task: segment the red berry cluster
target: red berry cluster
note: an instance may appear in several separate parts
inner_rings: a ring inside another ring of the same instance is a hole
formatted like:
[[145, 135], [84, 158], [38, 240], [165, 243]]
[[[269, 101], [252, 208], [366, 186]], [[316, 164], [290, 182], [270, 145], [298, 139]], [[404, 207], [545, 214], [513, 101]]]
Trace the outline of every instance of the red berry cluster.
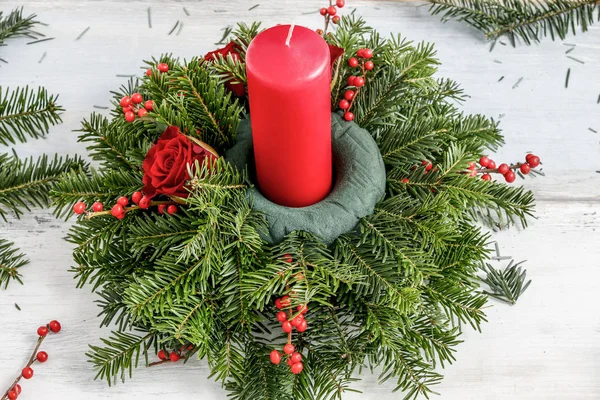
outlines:
[[38, 341], [26, 367], [22, 369], [21, 373], [15, 380], [2, 397], [2, 399], [16, 400], [20, 395], [22, 390], [20, 385], [18, 383], [21, 378], [28, 380], [32, 378], [34, 374], [34, 370], [30, 367], [36, 362], [43, 363], [48, 360], [48, 354], [44, 351], [38, 351], [42, 343], [49, 333], [50, 332], [55, 333], [59, 333], [62, 328], [60, 323], [56, 320], [52, 320], [46, 326], [41, 326], [37, 329]]
[[[177, 362], [183, 357], [188, 357], [190, 353], [194, 351], [194, 347], [191, 343], [190, 345], [180, 347], [177, 351], [177, 349], [170, 352], [161, 349], [157, 354], [160, 361], [152, 363], [148, 366], [153, 366], [161, 364], [168, 362]], [[187, 356], [183, 353], [188, 352]]]
[[120, 101], [120, 105], [124, 114], [125, 120], [130, 123], [134, 121], [136, 117], [136, 113], [139, 118], [145, 117], [148, 112], [153, 110], [154, 106], [154, 102], [152, 100], [148, 100], [144, 102], [142, 95], [139, 93], [135, 93], [130, 96], [124, 96]]
[[[169, 71], [169, 68], [168, 64], [164, 63], [161, 63], [157, 65], [157, 70], [161, 73], [165, 73]], [[152, 76], [153, 70], [152, 68], [148, 68], [146, 72], [146, 74], [148, 77]]]
[[[88, 214], [88, 217], [111, 214], [111, 215], [120, 220], [124, 218], [127, 212], [136, 209], [149, 209], [152, 204], [151, 199], [140, 192], [137, 191], [132, 194], [131, 201], [136, 205], [128, 208], [129, 200], [125, 195], [118, 198], [116, 204], [113, 205], [110, 211], [103, 211], [104, 207], [102, 203], [98, 201], [92, 204], [93, 213]], [[174, 204], [170, 204], [167, 202], [165, 203], [158, 204], [158, 212], [162, 214], [166, 213], [170, 215], [176, 214], [179, 208]], [[86, 212], [87, 205], [83, 201], [79, 201], [73, 205], [73, 210], [76, 214], [80, 215]]]
[[343, 99], [339, 101], [339, 106], [344, 112], [344, 119], [351, 122], [354, 118], [354, 114], [350, 110], [352, 107], [354, 101], [362, 88], [366, 82], [366, 76], [367, 72], [373, 70], [375, 64], [371, 60], [373, 53], [371, 49], [365, 48], [357, 50], [356, 57], [351, 57], [348, 61], [348, 65], [352, 68], [359, 68], [360, 70], [358, 76], [352, 75], [347, 78], [347, 86], [351, 87], [345, 91]]
[[[330, 21], [334, 24], [338, 24], [342, 18], [336, 13], [338, 12], [337, 8], [343, 8], [345, 5], [345, 0], [336, 0], [335, 4], [330, 0], [330, 7], [324, 7], [320, 9], [320, 13], [325, 19], [325, 28], [324, 32], [326, 32]], [[323, 34], [323, 31], [318, 30], [317, 32], [320, 34]]]
[[511, 183], [515, 181], [516, 176], [514, 171], [518, 169], [523, 175], [529, 174], [532, 168], [538, 167], [541, 163], [539, 157], [533, 154], [527, 154], [524, 163], [517, 163], [509, 165], [505, 163], [496, 166], [495, 161], [486, 156], [480, 157], [479, 162], [481, 168], [477, 169], [476, 162], [471, 162], [468, 166], [469, 176], [476, 176], [480, 173], [483, 180], [491, 181], [492, 179], [491, 173], [498, 173], [504, 176], [506, 182]]

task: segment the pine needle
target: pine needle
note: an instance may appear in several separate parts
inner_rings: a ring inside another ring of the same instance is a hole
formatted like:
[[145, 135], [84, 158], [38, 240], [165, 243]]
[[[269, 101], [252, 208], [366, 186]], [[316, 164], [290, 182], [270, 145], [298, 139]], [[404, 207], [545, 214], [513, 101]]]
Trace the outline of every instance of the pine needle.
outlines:
[[572, 56], [567, 56], [567, 58], [571, 58], [570, 59], [577, 62], [581, 64], [585, 64], [585, 62]]
[[569, 67], [566, 74], [565, 83], [565, 88], [568, 88], [570, 76], [570, 73], [571, 71]]
[[47, 52], [44, 52], [40, 59], [39, 58], [38, 64], [41, 64], [45, 58], [47, 54]]
[[53, 37], [49, 38], [46, 38], [30, 42], [26, 43], [28, 45], [40, 43], [56, 39]]
[[91, 28], [88, 26], [85, 30], [80, 33], [75, 40], [76, 41], [80, 40], [89, 30]]
[[514, 89], [518, 87], [522, 81], [523, 79], [523, 77], [519, 78], [517, 82], [514, 84], [512, 88]]
[[526, 281], [526, 270], [522, 270], [520, 266], [524, 261], [514, 264], [512, 260], [504, 270], [494, 269], [489, 263], [483, 268], [488, 275], [481, 280], [489, 286], [490, 291], [484, 291], [485, 294], [498, 300], [514, 305], [522, 294], [526, 291], [532, 280]]
[[180, 21], [178, 20], [173, 27], [169, 32], [168, 35], [171, 35], [179, 25], [180, 23]]
[[147, 15], [148, 27], [151, 28], [152, 28], [151, 11], [151, 7], [148, 7], [147, 10]]

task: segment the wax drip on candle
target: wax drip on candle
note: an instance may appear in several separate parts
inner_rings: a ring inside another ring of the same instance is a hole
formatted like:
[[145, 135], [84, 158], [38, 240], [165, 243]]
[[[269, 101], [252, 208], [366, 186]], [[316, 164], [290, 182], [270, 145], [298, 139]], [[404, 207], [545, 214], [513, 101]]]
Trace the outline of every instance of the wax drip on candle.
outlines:
[[290, 42], [293, 32], [295, 24], [291, 24], [289, 29], [287, 38], [285, 44], [285, 45], [289, 47], [290, 46]]

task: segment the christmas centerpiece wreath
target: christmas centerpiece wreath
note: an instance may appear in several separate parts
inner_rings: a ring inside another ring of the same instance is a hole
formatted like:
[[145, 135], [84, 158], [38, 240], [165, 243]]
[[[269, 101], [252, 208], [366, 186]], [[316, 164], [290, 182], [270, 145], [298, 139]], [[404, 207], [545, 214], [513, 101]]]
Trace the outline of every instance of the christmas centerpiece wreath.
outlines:
[[[53, 190], [58, 216], [81, 215], [67, 237], [74, 245], [75, 273], [81, 286], [89, 282], [99, 295], [104, 325], [117, 324], [118, 330], [87, 354], [101, 377], [110, 383], [126, 376], [141, 358], [147, 366], [197, 357], [207, 360], [213, 375], [234, 399], [312, 399], [341, 398], [363, 367], [379, 370], [381, 381], [392, 379], [407, 398], [428, 395], [441, 378], [436, 366], [451, 362], [464, 324], [479, 330], [487, 297], [478, 287], [477, 272], [487, 257], [489, 236], [484, 226], [515, 222], [524, 225], [534, 206], [532, 193], [491, 179], [496, 172], [510, 183], [539, 165], [539, 157], [529, 154], [525, 163], [495, 165], [485, 154], [504, 143], [496, 122], [481, 115], [463, 115], [454, 104], [464, 96], [455, 81], [433, 78], [438, 64], [432, 44], [413, 44], [396, 35], [385, 39], [353, 14], [340, 20], [337, 5], [321, 10], [327, 23], [338, 24], [334, 32], [308, 31], [329, 45], [326, 111], [331, 121], [334, 172], [332, 193], [309, 207], [289, 207], [270, 200], [264, 193], [257, 158], [263, 156], [251, 131], [260, 123], [252, 97], [256, 91], [250, 82], [248, 103], [246, 60], [254, 38], [262, 32], [258, 24], [237, 26], [230, 44], [197, 60], [181, 61], [167, 54], [147, 62], [146, 74], [114, 94], [114, 107], [110, 119], [96, 113], [83, 122], [79, 141], [90, 143], [88, 149], [99, 167], [90, 174], [71, 172]], [[313, 159], [316, 164], [318, 155], [291, 146], [284, 155], [291, 166]], [[302, 35], [306, 28], [281, 26], [292, 35]], [[290, 91], [290, 107], [299, 104]]]

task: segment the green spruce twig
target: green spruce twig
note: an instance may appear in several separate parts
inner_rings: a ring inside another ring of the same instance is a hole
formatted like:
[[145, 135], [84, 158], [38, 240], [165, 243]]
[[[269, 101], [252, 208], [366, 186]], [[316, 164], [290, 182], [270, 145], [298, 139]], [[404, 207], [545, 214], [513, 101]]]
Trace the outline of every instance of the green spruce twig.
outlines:
[[0, 288], [6, 289], [10, 281], [16, 281], [22, 284], [21, 276], [18, 270], [29, 262], [22, 253], [20, 253], [18, 248], [16, 248], [12, 242], [0, 238]]
[[526, 261], [522, 261], [513, 265], [514, 261], [512, 259], [508, 266], [503, 270], [493, 268], [491, 265], [487, 264], [482, 268], [488, 275], [481, 280], [489, 286], [490, 291], [484, 291], [485, 294], [498, 300], [509, 304], [514, 305], [521, 295], [526, 291], [530, 284], [531, 280], [526, 281], [526, 271], [519, 266]]
[[33, 39], [37, 39], [44, 36], [44, 35], [32, 29], [40, 22], [35, 19], [37, 17], [34, 13], [26, 17], [23, 14], [23, 8], [18, 8], [10, 12], [6, 17], [1, 10], [0, 13], [0, 45], [3, 44], [6, 39], [17, 37], [27, 37]]

